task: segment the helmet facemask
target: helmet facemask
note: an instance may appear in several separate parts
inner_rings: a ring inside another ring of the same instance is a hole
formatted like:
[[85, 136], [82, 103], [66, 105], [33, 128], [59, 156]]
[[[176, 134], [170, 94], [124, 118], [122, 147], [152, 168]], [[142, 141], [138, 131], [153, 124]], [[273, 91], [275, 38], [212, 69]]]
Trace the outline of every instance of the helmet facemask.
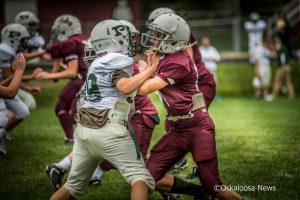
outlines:
[[88, 40], [85, 45], [84, 50], [84, 55], [83, 59], [86, 66], [86, 67], [90, 67], [90, 66], [92, 63], [97, 57], [97, 56], [89, 40]]

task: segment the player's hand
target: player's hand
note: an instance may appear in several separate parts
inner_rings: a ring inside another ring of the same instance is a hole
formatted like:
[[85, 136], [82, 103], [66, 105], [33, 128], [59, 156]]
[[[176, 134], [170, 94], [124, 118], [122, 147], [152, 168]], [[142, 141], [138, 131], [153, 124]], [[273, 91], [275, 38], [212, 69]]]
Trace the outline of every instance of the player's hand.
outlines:
[[44, 79], [48, 79], [50, 77], [50, 73], [44, 71], [39, 73], [34, 77], [39, 80]]
[[13, 69], [16, 71], [20, 71], [22, 73], [24, 72], [26, 64], [26, 60], [23, 54], [18, 54], [13, 62]]
[[37, 68], [33, 71], [31, 75], [34, 77], [36, 77], [37, 74], [43, 71], [43, 69], [39, 67]]
[[33, 95], [37, 95], [41, 93], [41, 89], [40, 86], [32, 86], [31, 88], [30, 86], [30, 91], [29, 92]]
[[146, 50], [144, 53], [144, 54], [146, 58], [147, 64], [151, 66], [152, 65], [151, 60], [151, 55], [155, 54], [156, 53], [151, 50]]
[[139, 60], [138, 63], [138, 68], [139, 72], [141, 72], [145, 70], [149, 67], [147, 63], [143, 60]]
[[154, 70], [152, 71], [156, 71], [156, 70], [159, 64], [160, 60], [160, 56], [154, 52], [152, 52], [148, 54], [147, 58], [147, 62], [148, 64], [151, 68], [152, 69]]

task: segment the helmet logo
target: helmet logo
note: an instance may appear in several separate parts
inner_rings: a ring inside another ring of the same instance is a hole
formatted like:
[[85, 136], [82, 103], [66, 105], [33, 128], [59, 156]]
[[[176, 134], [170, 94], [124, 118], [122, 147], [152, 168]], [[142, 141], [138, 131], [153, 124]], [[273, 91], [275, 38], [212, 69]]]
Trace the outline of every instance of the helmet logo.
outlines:
[[21, 35], [20, 32], [13, 31], [9, 31], [9, 36], [7, 37], [11, 38], [15, 38], [20, 36]]
[[23, 22], [24, 21], [27, 19], [29, 19], [29, 16], [27, 15], [21, 15], [20, 18]]
[[70, 26], [72, 25], [72, 22], [68, 19], [70, 18], [61, 18], [59, 21], [60, 24], [66, 23], [67, 24]]
[[116, 37], [120, 35], [122, 35], [122, 31], [126, 30], [124, 29], [126, 28], [122, 25], [117, 25], [119, 26], [111, 27], [113, 28], [111, 29], [115, 31], [115, 35]]

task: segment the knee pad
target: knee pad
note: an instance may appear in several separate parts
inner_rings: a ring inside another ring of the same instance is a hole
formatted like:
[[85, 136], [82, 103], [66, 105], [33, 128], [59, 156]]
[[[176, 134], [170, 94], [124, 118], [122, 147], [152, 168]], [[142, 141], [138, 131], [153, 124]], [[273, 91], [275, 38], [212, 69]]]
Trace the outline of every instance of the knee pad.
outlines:
[[14, 114], [17, 120], [18, 119], [22, 119], [22, 120], [27, 118], [28, 116], [29, 118], [30, 113], [28, 108], [25, 106], [20, 110], [19, 111], [18, 113], [14, 113]]

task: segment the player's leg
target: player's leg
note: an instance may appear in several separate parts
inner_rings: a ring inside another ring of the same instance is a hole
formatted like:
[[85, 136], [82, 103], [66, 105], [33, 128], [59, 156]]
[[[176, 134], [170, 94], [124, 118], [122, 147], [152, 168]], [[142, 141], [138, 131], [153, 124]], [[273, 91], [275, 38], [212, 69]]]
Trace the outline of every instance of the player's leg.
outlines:
[[92, 139], [86, 139], [89, 137], [89, 133], [90, 129], [85, 129], [79, 124], [76, 128], [74, 136], [75, 136], [75, 141], [73, 148], [73, 157], [71, 170], [68, 177], [67, 182], [53, 195], [51, 199], [59, 200], [62, 199], [67, 199], [78, 198], [78, 196], [82, 194], [84, 189], [87, 185], [93, 173], [99, 162], [100, 161], [94, 158], [94, 157], [87, 148], [86, 142]]
[[32, 110], [36, 108], [36, 102], [32, 94], [21, 89], [20, 88], [17, 94], [18, 96], [21, 100], [27, 107], [30, 110]]
[[288, 97], [290, 98], [294, 98], [295, 95], [294, 88], [293, 84], [291, 80], [291, 73], [290, 75], [291, 71], [290, 73], [291, 69], [290, 66], [285, 66], [286, 70], [286, 79], [285, 79], [288, 92]]
[[202, 196], [204, 200], [208, 198], [201, 186], [191, 183], [189, 183], [177, 177], [165, 175], [170, 168], [188, 152], [185, 149], [186, 145], [184, 142], [185, 140], [177, 133], [172, 132], [168, 132], [167, 134], [163, 136], [151, 150], [151, 154], [146, 163], [147, 167], [154, 178], [156, 182], [156, 190], [162, 193], [162, 194], [166, 193], [185, 194], [190, 195], [195, 197]]
[[150, 144], [154, 128], [155, 128], [156, 125], [151, 118], [146, 115], [142, 114], [136, 114], [132, 117], [131, 122], [130, 122], [134, 130], [138, 143], [140, 151], [145, 162], [147, 159], [147, 154]]
[[4, 101], [7, 109], [11, 111], [13, 114], [8, 120], [8, 121], [4, 129], [5, 135], [30, 115], [29, 111], [25, 104], [22, 102], [18, 96], [14, 97], [16, 98], [10, 99], [5, 99]]
[[[115, 123], [107, 123], [103, 128], [101, 134], [103, 142], [102, 148], [97, 150], [103, 152], [103, 158], [108, 161], [113, 165], [119, 170], [126, 181], [132, 186], [131, 199], [147, 199], [149, 189], [151, 191], [155, 190], [154, 189], [154, 181], [148, 170], [146, 168], [143, 160], [140, 153], [136, 148], [136, 144], [135, 144], [126, 127], [120, 124]], [[91, 146], [92, 150], [94, 148]]]
[[67, 84], [64, 88], [60, 95], [58, 103], [57, 102], [55, 111], [57, 116], [64, 131], [66, 138], [66, 143], [70, 142], [71, 143], [73, 139], [73, 125], [75, 122], [74, 117], [74, 113], [73, 111], [70, 115], [70, 111], [72, 108], [72, 104], [75, 98], [77, 93], [80, 89], [81, 85], [81, 79], [79, 83], [79, 81], [72, 81]]
[[0, 154], [4, 154], [4, 156], [7, 152], [6, 153], [6, 148], [4, 142], [5, 144], [6, 130], [3, 128], [6, 126], [8, 118], [7, 119], [7, 114], [6, 107], [4, 101], [4, 99], [0, 98]]
[[194, 160], [197, 165], [198, 169], [199, 178], [203, 187], [208, 194], [216, 197], [220, 199], [224, 199], [241, 200], [241, 196], [233, 191], [216, 191], [216, 186], [221, 186], [223, 184], [219, 176], [217, 155], [215, 137], [215, 129], [214, 124], [210, 117], [209, 118], [208, 113], [201, 121], [198, 125], [190, 129], [191, 147], [190, 145], [192, 155]]

